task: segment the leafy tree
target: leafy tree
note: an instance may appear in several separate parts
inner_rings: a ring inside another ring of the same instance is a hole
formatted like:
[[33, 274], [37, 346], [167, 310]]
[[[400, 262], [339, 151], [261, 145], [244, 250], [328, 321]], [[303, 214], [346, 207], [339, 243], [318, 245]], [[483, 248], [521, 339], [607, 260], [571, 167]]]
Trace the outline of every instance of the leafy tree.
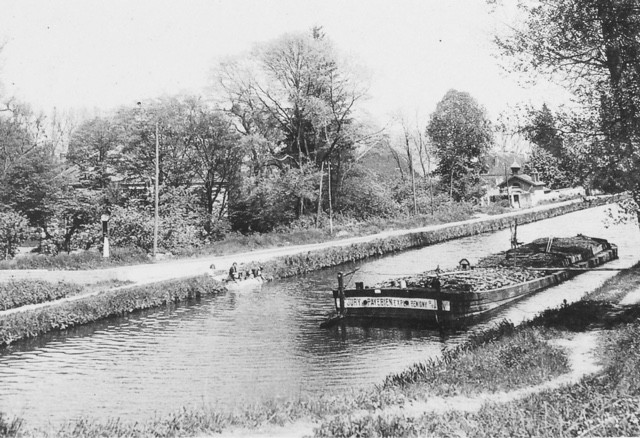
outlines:
[[[291, 169], [298, 169], [307, 173], [306, 180], [320, 170], [322, 175], [330, 162], [339, 173], [348, 168], [339, 161], [353, 159], [352, 151], [369, 136], [355, 118], [356, 105], [367, 96], [360, 74], [340, 55], [319, 27], [306, 34], [287, 34], [269, 43], [258, 46], [250, 55], [222, 64], [217, 73], [217, 78], [240, 132], [248, 138], [244, 143], [250, 159], [246, 163], [253, 178], [279, 179], [286, 174], [292, 175]], [[299, 191], [293, 209], [297, 218], [313, 207], [312, 198]], [[332, 176], [339, 184], [344, 176], [337, 173]], [[322, 205], [322, 196], [316, 196], [317, 201]], [[282, 174], [274, 177], [273, 171]]]
[[233, 202], [233, 207], [230, 212], [230, 219], [234, 229], [243, 232], [255, 231], [260, 232], [267, 232], [273, 230], [276, 226], [289, 224], [296, 218], [295, 207], [297, 201], [290, 192], [289, 175], [285, 174], [274, 173], [269, 176], [253, 177], [246, 179], [241, 187], [236, 188], [236, 196]]
[[640, 7], [637, 0], [542, 0], [535, 3], [520, 1], [519, 6], [524, 20], [510, 27], [510, 32], [496, 38], [496, 42], [513, 69], [529, 74], [541, 74], [559, 82], [574, 94], [577, 101], [582, 104], [582, 111], [573, 123], [568, 123], [567, 131], [589, 145], [590, 169], [599, 175], [593, 181], [603, 181], [611, 188], [630, 190], [636, 200], [640, 200], [640, 154], [638, 149], [640, 134], [640, 67]]
[[367, 220], [377, 217], [391, 217], [398, 213], [399, 206], [394, 200], [392, 186], [384, 181], [377, 178], [370, 170], [363, 167], [358, 164], [348, 175], [343, 183], [343, 194], [339, 197], [339, 201], [336, 206], [336, 211], [346, 216], [352, 217], [358, 220]]
[[318, 27], [308, 34], [287, 34], [269, 43], [259, 46], [248, 59], [238, 60], [224, 64], [219, 68], [218, 79], [232, 105], [230, 112], [236, 117], [244, 133], [249, 134], [258, 133], [273, 143], [271, 151], [275, 157], [282, 158], [295, 167], [300, 167], [310, 160], [319, 165], [335, 148], [349, 147], [347, 127], [353, 123], [353, 114], [357, 103], [365, 97], [366, 91], [354, 69], [343, 59]]
[[145, 103], [136, 108], [123, 108], [116, 118], [124, 133], [121, 156], [118, 161], [119, 171], [131, 180], [153, 185], [155, 178], [155, 161], [156, 123], [158, 130], [159, 162], [159, 183], [166, 191], [170, 188], [192, 188], [201, 194], [198, 202], [209, 216], [215, 213], [220, 218], [224, 213], [227, 201], [227, 187], [242, 164], [243, 151], [239, 134], [229, 118], [204, 104], [199, 98], [187, 96], [183, 97], [167, 97], [154, 101]]
[[480, 174], [486, 170], [484, 159], [492, 144], [492, 129], [484, 108], [468, 93], [454, 90], [449, 90], [438, 104], [431, 116], [427, 128], [427, 134], [433, 143], [434, 153], [439, 162], [434, 172], [441, 176], [441, 182], [447, 184], [451, 198], [457, 201], [469, 199], [478, 195], [476, 190], [481, 184]]
[[552, 189], [556, 189], [570, 187], [570, 182], [571, 178], [563, 168], [561, 160], [550, 153], [547, 149], [534, 145], [532, 148], [531, 154], [528, 160], [524, 165], [524, 171], [529, 174], [538, 173], [541, 181], [548, 187]]
[[11, 209], [5, 209], [4, 211], [0, 211], [0, 259], [6, 260], [15, 257], [19, 245], [26, 240], [29, 231], [28, 222], [26, 218]]
[[0, 202], [10, 206], [28, 218], [31, 226], [40, 227], [47, 230], [55, 216], [57, 200], [62, 196], [63, 188], [67, 182], [61, 171], [61, 167], [49, 153], [37, 148], [28, 155], [24, 156], [7, 171], [3, 191], [0, 195]]
[[532, 111], [530, 114], [530, 122], [523, 129], [528, 140], [547, 151], [556, 158], [560, 158], [563, 154], [563, 141], [559, 131], [556, 125], [556, 121], [554, 116], [550, 109], [544, 103], [542, 107], [539, 111]]
[[117, 156], [122, 144], [119, 134], [120, 129], [110, 118], [97, 117], [84, 123], [71, 135], [66, 161], [78, 167], [81, 174], [81, 179], [87, 182], [89, 187], [95, 189], [106, 189], [114, 175]]

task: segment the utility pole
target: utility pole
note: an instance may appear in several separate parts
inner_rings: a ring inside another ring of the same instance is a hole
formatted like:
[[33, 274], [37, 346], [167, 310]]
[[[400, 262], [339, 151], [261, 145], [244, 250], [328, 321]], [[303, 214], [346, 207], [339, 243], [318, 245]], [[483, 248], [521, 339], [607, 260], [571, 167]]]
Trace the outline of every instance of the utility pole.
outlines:
[[330, 232], [331, 236], [333, 233], [332, 210], [332, 200], [331, 179], [331, 162], [329, 159], [328, 164], [328, 183], [329, 205], [329, 214]]

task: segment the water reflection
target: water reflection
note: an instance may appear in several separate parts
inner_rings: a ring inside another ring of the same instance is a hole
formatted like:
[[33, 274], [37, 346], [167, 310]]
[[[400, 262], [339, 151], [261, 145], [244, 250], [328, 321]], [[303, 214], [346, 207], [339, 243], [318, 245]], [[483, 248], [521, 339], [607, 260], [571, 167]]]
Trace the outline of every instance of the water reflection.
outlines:
[[[331, 269], [288, 280], [266, 284], [261, 290], [233, 291], [187, 304], [128, 315], [14, 345], [0, 354], [0, 411], [13, 415], [24, 415], [31, 421], [56, 422], [85, 415], [104, 418], [116, 416], [131, 420], [138, 420], [175, 411], [184, 405], [217, 404], [227, 405], [266, 398], [351, 389], [381, 382], [387, 374], [401, 371], [411, 364], [441, 354], [442, 349], [460, 343], [468, 334], [464, 331], [441, 331], [417, 327], [348, 326], [320, 329], [320, 324], [333, 307], [330, 291], [335, 286], [337, 270], [359, 269], [350, 280], [372, 284], [388, 277], [455, 265], [464, 256], [474, 263], [482, 256], [509, 247], [509, 230], [487, 235], [480, 235], [336, 269]], [[640, 234], [633, 224], [604, 229], [601, 222], [605, 210], [601, 208], [519, 227], [520, 240], [527, 241], [550, 234], [557, 236], [584, 234], [609, 238], [620, 246], [620, 259], [606, 266], [628, 267], [640, 258]], [[518, 302], [473, 328], [484, 327], [505, 317], [516, 322], [533, 316], [542, 309], [560, 305], [563, 300], [575, 301], [616, 273], [603, 271], [585, 273], [565, 283]]]

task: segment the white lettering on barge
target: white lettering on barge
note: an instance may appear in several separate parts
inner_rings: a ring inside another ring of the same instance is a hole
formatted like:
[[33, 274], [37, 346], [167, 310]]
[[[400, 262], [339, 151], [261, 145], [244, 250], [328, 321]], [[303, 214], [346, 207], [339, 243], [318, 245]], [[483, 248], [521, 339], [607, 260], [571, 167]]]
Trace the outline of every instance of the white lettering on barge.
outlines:
[[351, 308], [374, 307], [383, 308], [387, 307], [394, 308], [409, 308], [414, 309], [437, 310], [437, 300], [433, 299], [427, 299], [415, 298], [411, 299], [407, 298], [381, 297], [355, 297], [351, 298], [345, 298], [345, 308]]

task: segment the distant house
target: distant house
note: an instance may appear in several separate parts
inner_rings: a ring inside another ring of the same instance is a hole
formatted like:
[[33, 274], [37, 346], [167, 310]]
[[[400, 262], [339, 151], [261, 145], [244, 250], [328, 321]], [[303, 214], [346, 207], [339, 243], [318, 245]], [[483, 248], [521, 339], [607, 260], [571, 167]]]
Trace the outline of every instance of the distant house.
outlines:
[[509, 166], [514, 162], [522, 162], [526, 161], [526, 155], [509, 152], [491, 152], [486, 159], [487, 167], [487, 172], [481, 176], [486, 190], [486, 193], [482, 200], [483, 203], [488, 204], [489, 202], [498, 200], [502, 198], [500, 186], [504, 182], [508, 175]]
[[545, 184], [539, 180], [538, 174], [534, 173], [530, 176], [526, 174], [520, 174], [520, 165], [514, 161], [510, 168], [512, 173], [499, 186], [502, 196], [508, 198], [511, 208], [524, 208], [536, 205], [545, 197]]

